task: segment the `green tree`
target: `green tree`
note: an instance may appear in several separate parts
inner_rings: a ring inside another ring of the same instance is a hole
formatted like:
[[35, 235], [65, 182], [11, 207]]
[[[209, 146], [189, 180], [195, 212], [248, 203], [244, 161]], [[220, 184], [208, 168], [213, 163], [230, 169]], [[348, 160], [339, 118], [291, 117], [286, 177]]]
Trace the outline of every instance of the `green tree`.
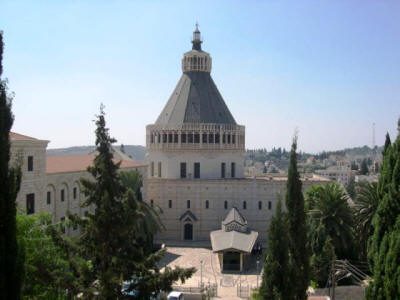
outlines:
[[2, 72], [3, 42], [3, 32], [0, 31], [0, 298], [11, 300], [20, 298], [20, 294], [22, 278], [22, 274], [21, 270], [23, 262], [22, 249], [18, 246], [16, 236], [16, 198], [20, 187], [21, 173], [19, 166], [10, 166], [10, 139], [9, 137], [14, 118], [11, 109], [11, 99], [7, 92], [7, 88], [6, 81], [1, 79]]
[[286, 216], [282, 211], [281, 206], [281, 201], [279, 201], [276, 210], [275, 214], [272, 218], [268, 232], [268, 243], [265, 258], [262, 282], [259, 292], [259, 298], [267, 300], [291, 300], [290, 290], [286, 288], [292, 284], [289, 279], [290, 273], [288, 268], [289, 266], [289, 245], [288, 240], [289, 240]]
[[24, 246], [25, 253], [24, 254], [25, 259], [24, 268], [24, 282], [22, 290], [23, 299], [66, 299], [66, 290], [76, 283], [75, 275], [69, 267], [69, 260], [71, 259], [62, 247], [57, 246], [53, 241], [49, 228], [57, 225], [51, 223], [51, 215], [42, 213], [36, 216], [18, 215], [17, 220], [18, 244]]
[[354, 175], [351, 175], [349, 180], [346, 186], [345, 187], [348, 194], [351, 199], [354, 199], [356, 195], [356, 185]]
[[[354, 255], [354, 243], [353, 220], [352, 212], [347, 202], [348, 197], [340, 185], [336, 183], [329, 184], [312, 186], [306, 193], [306, 205], [309, 217], [308, 218], [309, 226], [311, 232], [322, 232], [317, 230], [321, 224], [323, 225], [324, 231], [331, 239], [335, 250], [336, 256], [340, 259], [348, 259]], [[312, 234], [313, 239], [318, 237]]]
[[92, 297], [93, 293], [98, 292], [100, 299], [115, 299], [121, 296], [122, 285], [124, 281], [131, 283], [129, 288], [139, 291], [141, 299], [149, 299], [153, 293], [157, 294], [162, 290], [170, 290], [173, 282], [179, 279], [183, 281], [188, 278], [195, 272], [194, 268], [186, 269], [178, 268], [174, 269], [166, 268], [161, 272], [157, 264], [167, 250], [163, 249], [155, 253], [150, 253], [141, 239], [142, 235], [141, 230], [142, 219], [147, 215], [140, 209], [144, 207], [136, 198], [135, 192], [123, 185], [119, 171], [119, 163], [114, 163], [110, 145], [116, 141], [109, 136], [109, 131], [106, 127], [104, 111], [102, 107], [96, 122], [96, 142], [97, 154], [94, 159], [94, 165], [88, 168], [88, 172], [93, 176], [94, 180], [82, 179], [83, 191], [86, 197], [85, 206], [95, 206], [94, 213], [82, 218], [69, 215], [73, 222], [79, 224], [81, 233], [75, 248], [78, 255], [91, 263], [87, 266], [83, 265], [75, 269], [79, 270], [83, 296], [87, 298]]
[[355, 201], [354, 211], [355, 231], [355, 235], [358, 241], [360, 252], [360, 258], [364, 261], [367, 257], [367, 253], [368, 239], [372, 234], [373, 230], [372, 225], [372, 221], [377, 209], [379, 202], [380, 197], [378, 191], [378, 184], [374, 182], [370, 183], [364, 182], [366, 183], [360, 183], [357, 187], [357, 191]]
[[373, 234], [369, 240], [368, 251], [368, 258], [373, 275], [372, 280], [367, 290], [367, 299], [381, 300], [386, 299], [400, 299], [400, 271], [398, 267], [400, 263], [399, 247], [400, 223], [399, 219], [400, 211], [400, 118], [398, 124], [398, 135], [394, 143], [390, 145], [390, 139], [387, 134], [383, 156], [384, 154], [381, 174], [378, 184], [379, 202], [377, 210], [372, 221], [373, 229]]
[[367, 175], [369, 172], [367, 159], [364, 158], [362, 161], [360, 169], [360, 174], [363, 175]]
[[291, 295], [293, 295], [293, 299], [304, 300], [308, 297], [306, 293], [310, 280], [310, 253], [309, 246], [307, 243], [307, 232], [306, 215], [304, 205], [304, 199], [302, 191], [302, 183], [297, 168], [297, 156], [296, 152], [297, 146], [297, 134], [293, 140], [290, 156], [286, 196], [286, 205], [288, 218], [289, 240], [289, 252], [291, 277], [290, 275], [291, 284], [286, 288], [291, 289]]

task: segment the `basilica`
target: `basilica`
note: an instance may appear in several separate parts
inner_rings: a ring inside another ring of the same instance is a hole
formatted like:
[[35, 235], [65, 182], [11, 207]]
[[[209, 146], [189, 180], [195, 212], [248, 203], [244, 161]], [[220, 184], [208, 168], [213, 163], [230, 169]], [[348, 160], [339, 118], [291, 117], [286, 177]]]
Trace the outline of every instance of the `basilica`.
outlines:
[[[146, 200], [149, 205], [161, 207], [161, 219], [166, 229], [156, 237], [156, 241], [170, 245], [197, 245], [212, 246], [214, 252], [229, 254], [237, 253], [242, 264], [242, 256], [250, 253], [255, 243], [266, 243], [268, 226], [279, 198], [285, 194], [286, 177], [274, 177], [248, 178], [244, 177], [245, 126], [237, 124], [227, 105], [211, 77], [212, 61], [210, 54], [202, 50], [202, 39], [197, 26], [192, 40], [192, 49], [184, 54], [182, 60], [182, 75], [155, 123], [146, 127], [146, 163], [148, 167], [145, 189]], [[321, 178], [303, 178], [303, 189], [319, 182]]]

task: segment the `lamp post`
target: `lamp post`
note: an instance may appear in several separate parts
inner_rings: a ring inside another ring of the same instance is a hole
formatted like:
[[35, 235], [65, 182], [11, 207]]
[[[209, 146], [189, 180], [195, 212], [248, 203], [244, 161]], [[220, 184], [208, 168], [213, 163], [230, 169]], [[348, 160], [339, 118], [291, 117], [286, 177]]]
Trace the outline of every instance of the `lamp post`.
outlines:
[[260, 262], [258, 258], [256, 262], [257, 264], [257, 290], [259, 286], [259, 264]]
[[202, 272], [203, 260], [200, 260], [201, 270], [201, 279], [200, 286], [202, 290], [203, 287], [202, 276]]

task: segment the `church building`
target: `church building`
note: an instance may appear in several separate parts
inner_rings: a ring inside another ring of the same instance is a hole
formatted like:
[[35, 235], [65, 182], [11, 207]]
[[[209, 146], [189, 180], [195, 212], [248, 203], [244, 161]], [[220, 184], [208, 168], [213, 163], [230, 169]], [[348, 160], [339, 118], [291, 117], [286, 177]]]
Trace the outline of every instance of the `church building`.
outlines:
[[[279, 177], [245, 178], [244, 173], [245, 135], [245, 126], [238, 124], [230, 111], [211, 76], [212, 60], [210, 54], [202, 50], [202, 40], [197, 25], [192, 38], [192, 50], [184, 54], [182, 60], [182, 74], [172, 94], [155, 123], [146, 127], [146, 162], [148, 169], [145, 187], [146, 201], [152, 206], [158, 206], [162, 210], [161, 219], [166, 229], [156, 237], [156, 242], [165, 243], [169, 245], [211, 245], [210, 233], [221, 229], [221, 225], [233, 208], [246, 222], [246, 226], [238, 226], [238, 232], [244, 228], [250, 232], [254, 232], [249, 240], [254, 244], [254, 236], [261, 242], [266, 242], [267, 229], [279, 196], [284, 196], [287, 178]], [[319, 181], [312, 179], [304, 179], [303, 185], [304, 189]], [[227, 236], [228, 232], [221, 232], [217, 234]], [[228, 233], [233, 237], [242, 235]], [[216, 252], [224, 249], [222, 245]], [[247, 252], [252, 250], [245, 247]]]

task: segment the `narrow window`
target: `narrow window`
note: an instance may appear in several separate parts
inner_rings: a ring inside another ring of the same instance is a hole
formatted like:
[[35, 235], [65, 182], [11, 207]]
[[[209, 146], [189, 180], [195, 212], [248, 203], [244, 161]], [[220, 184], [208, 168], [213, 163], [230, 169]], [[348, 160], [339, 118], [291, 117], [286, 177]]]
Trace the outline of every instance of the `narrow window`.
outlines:
[[271, 210], [272, 208], [272, 203], [270, 200], [268, 203], [268, 209]]
[[208, 137], [209, 135], [209, 143], [214, 143], [214, 137], [213, 133], [209, 133]]
[[231, 164], [231, 177], [234, 178], [235, 178], [235, 164], [233, 161]]
[[260, 200], [258, 203], [258, 209], [261, 210], [262, 208], [262, 203]]
[[50, 205], [51, 203], [51, 191], [47, 191], [47, 204]]
[[181, 136], [181, 143], [186, 143], [186, 133], [182, 133]]
[[227, 143], [226, 142], [226, 134], [224, 133], [222, 137], [223, 137], [223, 144]]
[[33, 214], [34, 214], [35, 210], [35, 194], [33, 193], [26, 195], [26, 210], [28, 215]]
[[194, 136], [194, 143], [199, 143], [200, 141], [200, 137], [199, 133], [195, 133]]
[[162, 172], [161, 166], [161, 162], [158, 162], [158, 177], [161, 177], [161, 173], [162, 175], [161, 170]]
[[173, 141], [173, 137], [172, 133], [169, 133], [168, 136], [168, 143], [172, 143]]
[[150, 136], [151, 141], [149, 142], [154, 143], [154, 135], [152, 132]]
[[33, 156], [28, 156], [28, 171], [33, 171]]
[[168, 200], [168, 207], [171, 208], [172, 208], [172, 200]]
[[232, 135], [232, 144], [235, 144], [236, 142], [236, 135]]
[[203, 133], [202, 136], [202, 143], [207, 143], [207, 133]]
[[198, 162], [194, 163], [194, 178], [200, 178], [200, 164], [201, 163]]
[[243, 209], [246, 210], [247, 209], [247, 205], [246, 201], [243, 201]]
[[178, 143], [178, 135], [176, 132], [174, 135], [174, 143]]
[[210, 201], [206, 200], [205, 205], [206, 209], [209, 209], [209, 202]]
[[154, 207], [154, 200], [150, 200], [150, 206], [153, 207]]
[[65, 200], [65, 190], [63, 189], [61, 189], [61, 202], [64, 202]]
[[220, 143], [220, 137], [219, 133], [216, 133], [215, 136], [215, 143], [218, 144]]
[[230, 144], [231, 142], [231, 136], [229, 133], [227, 136], [227, 143]]
[[75, 186], [73, 189], [73, 199], [76, 199], [77, 197], [77, 189]]
[[154, 177], [154, 162], [151, 162], [150, 169], [151, 177]]
[[161, 135], [159, 132], [157, 135], [158, 139], [158, 143], [161, 143]]
[[187, 209], [190, 209], [190, 200], [187, 200]]
[[193, 143], [193, 133], [189, 133], [188, 138], [188, 143]]
[[182, 178], [186, 178], [186, 164], [185, 162], [181, 162], [180, 165], [180, 177]]
[[226, 169], [225, 165], [226, 166], [224, 162], [222, 162], [221, 165], [221, 178], [225, 178], [225, 167]]
[[163, 143], [167, 143], [167, 135], [165, 132], [163, 135]]
[[224, 209], [227, 209], [228, 207], [228, 202], [226, 201], [224, 201]]

